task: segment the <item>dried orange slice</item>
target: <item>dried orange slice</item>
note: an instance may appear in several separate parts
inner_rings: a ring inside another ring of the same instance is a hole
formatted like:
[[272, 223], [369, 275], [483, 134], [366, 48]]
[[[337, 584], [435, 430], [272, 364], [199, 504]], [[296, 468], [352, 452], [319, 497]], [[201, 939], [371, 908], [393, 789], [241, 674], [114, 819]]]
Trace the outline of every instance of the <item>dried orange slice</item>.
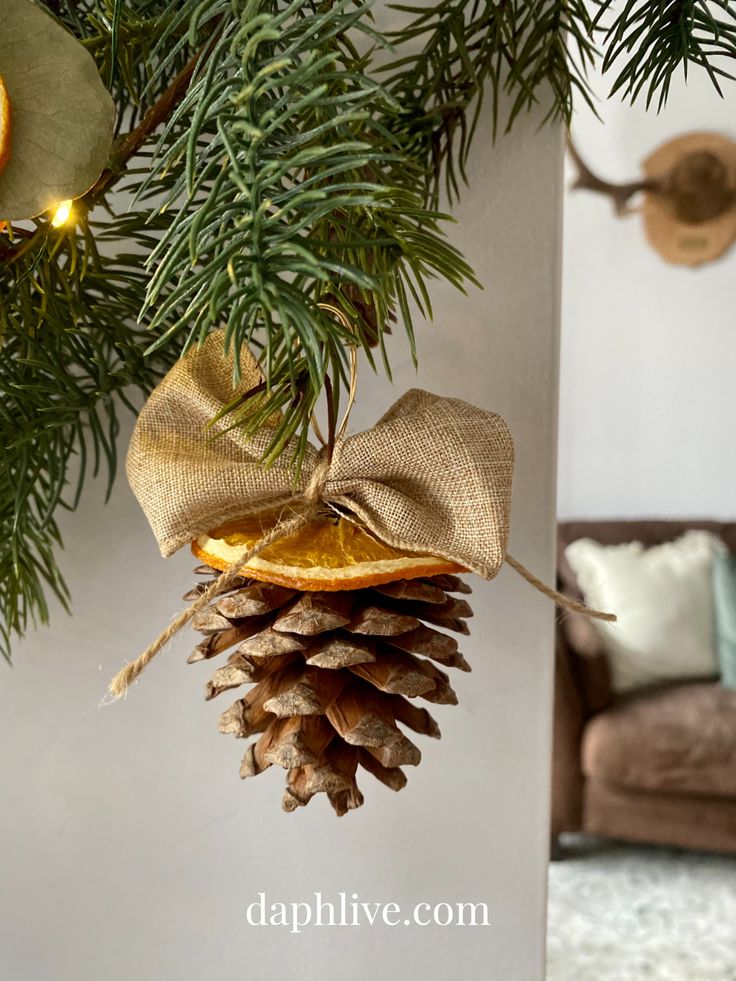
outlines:
[[[394, 548], [382, 542], [366, 529], [344, 518], [323, 517], [318, 519], [286, 538], [276, 541], [243, 567], [243, 576], [304, 591], [335, 591], [365, 588], [401, 579], [408, 579], [465, 571], [462, 567], [448, 560], [428, 555], [419, 555]], [[221, 526], [195, 540], [191, 547], [194, 554], [213, 569], [224, 570], [246, 549], [253, 546], [274, 524], [276, 519], [248, 518]]]
[[1, 76], [0, 77], [0, 173], [2, 172], [10, 157], [11, 147], [11, 123], [12, 117], [11, 104], [7, 89]]

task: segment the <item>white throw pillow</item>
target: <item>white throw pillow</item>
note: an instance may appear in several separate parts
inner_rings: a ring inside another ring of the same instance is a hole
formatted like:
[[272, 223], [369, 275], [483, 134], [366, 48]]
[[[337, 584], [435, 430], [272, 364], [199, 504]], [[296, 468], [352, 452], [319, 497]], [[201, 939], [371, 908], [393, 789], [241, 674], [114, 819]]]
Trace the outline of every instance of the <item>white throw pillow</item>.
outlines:
[[714, 630], [714, 608], [712, 578], [713, 554], [725, 547], [719, 538], [709, 532], [691, 530], [675, 541], [645, 549], [640, 542], [606, 546], [590, 539], [577, 540], [567, 547], [565, 554], [589, 606], [614, 613], [619, 617], [616, 623], [595, 622], [611, 666], [613, 688], [620, 692], [667, 680], [718, 675]]

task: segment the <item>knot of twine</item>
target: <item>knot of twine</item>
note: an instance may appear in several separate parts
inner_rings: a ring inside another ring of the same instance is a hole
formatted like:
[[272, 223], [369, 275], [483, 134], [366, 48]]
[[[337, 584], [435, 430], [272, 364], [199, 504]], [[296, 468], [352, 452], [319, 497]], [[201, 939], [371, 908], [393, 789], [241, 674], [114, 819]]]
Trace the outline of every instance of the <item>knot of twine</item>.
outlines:
[[322, 503], [324, 499], [323, 495], [326, 483], [329, 475], [332, 456], [332, 451], [327, 447], [323, 447], [318, 454], [317, 461], [310, 480], [301, 497], [301, 501], [307, 505], [318, 505]]
[[[241, 575], [242, 567], [274, 543], [295, 533], [315, 518], [325, 502], [324, 492], [330, 469], [332, 453], [328, 447], [322, 447], [315, 467], [305, 491], [284, 504], [284, 509], [289, 509], [290, 517], [282, 518], [252, 546], [244, 550], [188, 607], [178, 614], [136, 660], [128, 664], [118, 672], [109, 684], [108, 691], [115, 700], [126, 695], [128, 688], [142, 673], [148, 665], [175, 635], [200, 611], [208, 606], [214, 597], [227, 591]], [[546, 585], [507, 552], [504, 560], [529, 583], [560, 607], [599, 620], [611, 622], [617, 620], [615, 615], [591, 609]]]

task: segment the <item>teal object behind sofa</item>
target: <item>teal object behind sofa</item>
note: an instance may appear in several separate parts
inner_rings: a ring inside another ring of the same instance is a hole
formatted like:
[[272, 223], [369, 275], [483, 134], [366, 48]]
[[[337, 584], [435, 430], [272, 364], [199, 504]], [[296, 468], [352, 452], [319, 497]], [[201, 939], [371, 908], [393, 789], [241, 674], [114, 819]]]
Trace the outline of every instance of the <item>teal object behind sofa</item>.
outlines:
[[713, 573], [718, 655], [721, 668], [721, 683], [724, 688], [736, 690], [736, 554], [717, 554], [714, 559]]

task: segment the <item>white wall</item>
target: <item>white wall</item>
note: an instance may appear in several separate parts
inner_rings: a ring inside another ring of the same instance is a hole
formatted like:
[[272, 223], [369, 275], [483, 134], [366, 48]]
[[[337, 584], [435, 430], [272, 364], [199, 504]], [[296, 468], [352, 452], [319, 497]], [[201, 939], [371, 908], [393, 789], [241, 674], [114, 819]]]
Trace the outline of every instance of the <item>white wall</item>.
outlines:
[[[670, 515], [735, 517], [736, 503], [736, 316], [734, 302], [736, 251], [714, 264], [694, 270], [666, 265], [646, 244], [639, 216], [616, 219], [606, 198], [576, 190], [565, 199], [558, 501], [561, 518]], [[733, 85], [726, 82], [726, 100], [721, 100], [703, 76], [693, 71], [688, 85], [674, 84], [668, 107], [659, 115], [612, 101], [600, 103], [601, 123], [588, 111], [577, 112], [572, 130], [579, 150], [595, 171], [612, 180], [629, 180], [639, 175], [639, 164], [658, 144], [687, 131], [713, 129], [736, 137], [733, 119]], [[568, 183], [575, 173], [569, 160], [566, 168]], [[607, 88], [599, 78], [595, 86], [601, 95]]]
[[[423, 741], [424, 759], [399, 796], [365, 779], [366, 806], [338, 821], [323, 800], [289, 816], [280, 811], [282, 775], [273, 771], [243, 785], [236, 774], [244, 745], [216, 732], [220, 703], [204, 704], [201, 690], [213, 666], [184, 664], [195, 637], [180, 636], [121, 704], [100, 708], [107, 681], [125, 660], [134, 657], [169, 618], [192, 579], [190, 555], [161, 561], [142, 515], [122, 479], [105, 509], [99, 487], [87, 494], [81, 511], [63, 521], [67, 547], [64, 565], [74, 596], [74, 619], [55, 612], [51, 629], [34, 634], [17, 650], [15, 670], [3, 670], [0, 682], [0, 749], [3, 801], [0, 811], [0, 946], [3, 977], [32, 981], [184, 981], [242, 975], [252, 981], [297, 978], [307, 981], [455, 981], [541, 981], [543, 957], [547, 831], [552, 607], [508, 569], [493, 584], [475, 583], [473, 634], [465, 649], [475, 671], [456, 680], [461, 706], [438, 710], [443, 741]], [[552, 573], [558, 328], [558, 248], [561, 176], [560, 135], [530, 119], [493, 151], [480, 134], [455, 235], [487, 287], [464, 298], [439, 284], [433, 291], [437, 325], [420, 331], [420, 377], [414, 375], [397, 328], [395, 388], [364, 373], [354, 426], [368, 426], [406, 388], [416, 384], [492, 407], [508, 419], [519, 449], [512, 542], [513, 554], [543, 576]], [[486, 901], [491, 909], [489, 929], [432, 928], [314, 929], [296, 935], [246, 925], [245, 906], [264, 890], [271, 901], [307, 900], [318, 889], [329, 899], [342, 890], [372, 902]]]

